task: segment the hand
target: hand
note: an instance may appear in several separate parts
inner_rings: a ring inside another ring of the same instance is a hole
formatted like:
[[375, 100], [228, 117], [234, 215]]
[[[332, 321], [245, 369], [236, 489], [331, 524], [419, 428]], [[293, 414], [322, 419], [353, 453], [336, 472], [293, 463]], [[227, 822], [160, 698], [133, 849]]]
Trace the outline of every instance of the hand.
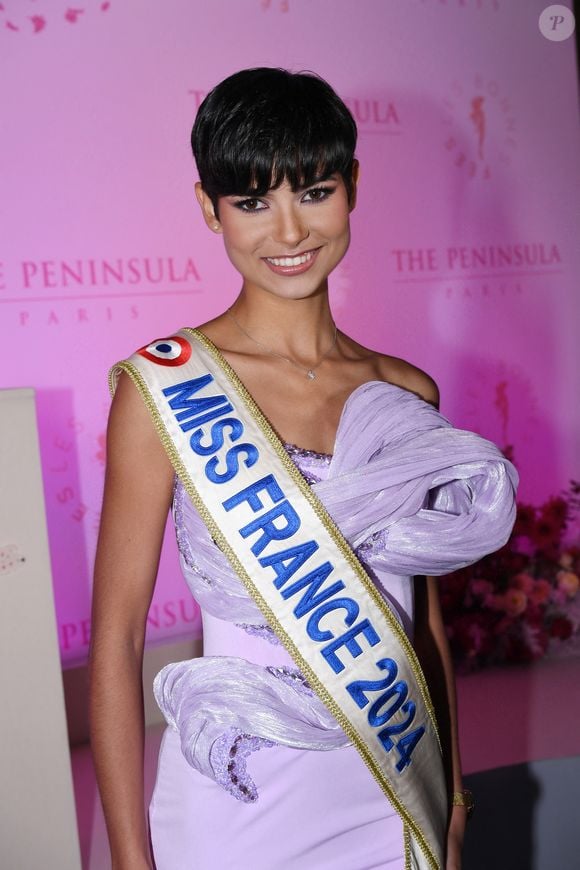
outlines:
[[453, 806], [447, 836], [447, 852], [445, 870], [461, 870], [462, 864], [462, 850], [466, 824], [467, 820], [467, 811], [465, 807], [461, 806]]

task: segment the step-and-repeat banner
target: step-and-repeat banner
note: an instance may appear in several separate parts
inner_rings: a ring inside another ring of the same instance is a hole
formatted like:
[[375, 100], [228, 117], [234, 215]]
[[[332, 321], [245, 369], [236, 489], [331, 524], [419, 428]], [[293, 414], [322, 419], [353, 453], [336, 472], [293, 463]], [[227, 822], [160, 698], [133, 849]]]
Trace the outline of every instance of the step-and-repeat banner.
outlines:
[[[240, 284], [216, 237], [202, 223], [194, 197], [195, 170], [189, 147], [190, 127], [202, 97], [216, 82], [240, 68], [264, 65], [316, 71], [329, 80], [350, 106], [359, 125], [362, 175], [351, 250], [331, 280], [337, 323], [364, 344], [407, 359], [428, 371], [440, 384], [443, 412], [456, 423], [512, 448], [522, 477], [521, 496], [532, 504], [560, 491], [577, 472], [578, 414], [578, 227], [577, 204], [580, 158], [574, 37], [566, 38], [567, 16], [548, 10], [541, 0], [179, 0], [170, 2], [63, 0], [4, 0], [0, 5], [1, 156], [0, 321], [2, 356], [0, 387], [32, 386], [36, 389], [57, 614], [64, 662], [83, 661], [88, 646], [91, 579], [104, 472], [108, 366], [150, 340], [212, 317], [233, 301]], [[168, 535], [149, 619], [149, 642], [199, 631], [198, 613], [179, 572], [172, 535]], [[25, 556], [26, 541], [15, 542]]]

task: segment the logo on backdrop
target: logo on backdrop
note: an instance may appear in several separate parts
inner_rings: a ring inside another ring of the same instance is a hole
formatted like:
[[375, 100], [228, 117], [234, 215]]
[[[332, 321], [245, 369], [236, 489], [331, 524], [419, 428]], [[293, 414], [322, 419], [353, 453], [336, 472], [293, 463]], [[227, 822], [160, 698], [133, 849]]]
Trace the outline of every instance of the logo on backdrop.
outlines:
[[391, 257], [394, 274], [393, 283], [402, 285], [421, 284], [431, 289], [437, 287], [449, 298], [494, 298], [521, 294], [526, 285], [544, 278], [563, 274], [563, 261], [560, 249], [556, 242], [538, 242], [448, 246], [444, 248], [427, 247], [397, 248], [391, 250]]
[[114, 321], [118, 319], [133, 320], [139, 318], [141, 308], [149, 301], [154, 302], [159, 297], [179, 296], [188, 297], [202, 292], [202, 278], [195, 260], [190, 257], [164, 256], [146, 256], [142, 257], [46, 259], [28, 259], [17, 262], [0, 261], [0, 311], [5, 304], [14, 312], [14, 323], [19, 326], [42, 325], [53, 326]]
[[344, 97], [344, 101], [354, 116], [360, 134], [370, 133], [371, 134], [400, 135], [402, 130], [399, 110], [395, 101], [382, 98], [365, 97], [361, 95], [354, 97], [350, 96]]
[[[399, 135], [403, 132], [400, 113], [397, 103], [393, 100], [369, 96], [353, 95], [343, 97], [345, 103], [353, 114], [360, 134], [372, 134]], [[203, 89], [191, 88], [187, 92], [193, 99], [194, 109], [196, 113], [208, 91]]]
[[517, 147], [515, 132], [516, 125], [512, 103], [496, 80], [486, 78], [480, 73], [476, 73], [463, 83], [457, 79], [452, 83], [449, 94], [442, 99], [442, 123], [444, 127], [443, 147], [449, 154], [452, 165], [469, 180], [476, 179], [489, 180], [502, 168], [510, 167]]
[[[55, 10], [55, 2], [35, 2], [33, 10], [17, 0], [4, 0], [0, 5], [0, 19], [4, 24], [4, 29], [13, 34], [37, 34], [56, 25], [71, 25], [95, 19], [96, 16], [108, 11], [111, 6], [111, 2], [92, 2], [85, 0], [83, 7], [73, 7], [68, 3], [60, 3]], [[25, 13], [35, 11], [32, 15]]]
[[[165, 600], [161, 602], [152, 602], [147, 616], [146, 627], [146, 634], [147, 640], [160, 640], [166, 637], [174, 638], [183, 635], [190, 639], [198, 635], [199, 623], [199, 608], [192, 596]], [[90, 643], [90, 634], [91, 622], [89, 614], [85, 618], [60, 623], [59, 628], [60, 649], [66, 661], [74, 661], [85, 657]]]

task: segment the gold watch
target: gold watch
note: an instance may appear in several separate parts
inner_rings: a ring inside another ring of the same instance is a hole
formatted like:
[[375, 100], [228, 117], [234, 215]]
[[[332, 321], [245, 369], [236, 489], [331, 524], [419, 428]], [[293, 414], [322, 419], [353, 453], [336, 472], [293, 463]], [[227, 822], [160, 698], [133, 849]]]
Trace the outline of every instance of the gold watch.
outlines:
[[475, 804], [472, 792], [468, 789], [464, 789], [460, 791], [453, 792], [452, 799], [452, 806], [464, 806], [466, 809], [468, 821], [472, 816]]

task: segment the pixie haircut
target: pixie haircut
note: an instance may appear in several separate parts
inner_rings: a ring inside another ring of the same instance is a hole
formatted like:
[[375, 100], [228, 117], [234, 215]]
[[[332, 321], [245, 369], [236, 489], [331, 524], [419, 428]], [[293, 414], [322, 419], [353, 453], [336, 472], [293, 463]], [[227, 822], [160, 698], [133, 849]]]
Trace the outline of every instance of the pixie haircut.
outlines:
[[207, 95], [199, 108], [191, 136], [191, 143], [202, 186], [217, 210], [218, 197], [229, 195], [263, 196], [269, 189], [279, 187], [286, 179], [293, 191], [310, 186], [337, 172], [342, 176], [350, 200], [353, 192], [352, 172], [357, 133], [356, 124], [349, 110], [326, 81], [311, 73], [295, 73], [275, 68], [254, 68], [240, 71], [221, 82]]

